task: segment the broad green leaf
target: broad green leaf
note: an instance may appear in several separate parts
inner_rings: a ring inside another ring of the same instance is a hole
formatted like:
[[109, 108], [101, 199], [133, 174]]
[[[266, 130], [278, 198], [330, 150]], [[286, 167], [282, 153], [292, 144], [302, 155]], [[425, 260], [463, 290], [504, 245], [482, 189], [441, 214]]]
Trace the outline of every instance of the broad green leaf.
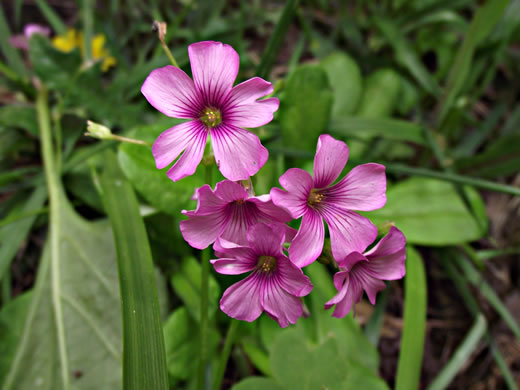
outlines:
[[269, 378], [259, 377], [250, 377], [242, 381], [232, 387], [232, 390], [268, 390], [266, 389], [273, 390], [286, 390], [277, 383], [273, 380]]
[[356, 365], [354, 365], [348, 370], [347, 378], [342, 385], [341, 389], [346, 390], [357, 390], [361, 389], [366, 390], [388, 390], [390, 389], [386, 382], [382, 379], [376, 376], [369, 370], [365, 367]]
[[126, 180], [118, 164], [116, 156], [112, 151], [105, 151], [105, 167], [100, 179], [103, 201], [107, 213], [110, 219], [116, 247], [120, 289], [122, 302], [124, 351], [123, 370], [123, 389], [128, 390], [139, 390], [147, 387], [159, 390], [168, 388], [168, 377], [157, 285], [151, 252], [143, 220], [139, 212], [139, 205], [131, 184]]
[[417, 106], [419, 99], [419, 94], [417, 86], [412, 83], [405, 77], [401, 77], [401, 93], [399, 99], [399, 104], [397, 107], [397, 111], [402, 115], [406, 115]]
[[[168, 366], [168, 371], [171, 376], [180, 379], [185, 380], [193, 376], [196, 373], [197, 365], [193, 363], [198, 360], [199, 346], [199, 336], [198, 325], [189, 314], [185, 307], [181, 307], [173, 312], [168, 318], [164, 326], [164, 336]], [[218, 332], [211, 328], [208, 339], [209, 343], [210, 357], [218, 345], [220, 338]]]
[[280, 105], [279, 118], [284, 145], [297, 149], [309, 150], [315, 150], [317, 140], [319, 135], [326, 131], [333, 102], [333, 95], [330, 88], [326, 72], [320, 67], [315, 65], [303, 65], [295, 70], [289, 77]]
[[423, 353], [426, 325], [427, 289], [425, 272], [422, 258], [418, 252], [410, 246], [407, 251], [405, 285], [403, 334], [402, 335], [395, 390], [406, 390], [419, 388], [419, 383], [423, 357]]
[[322, 344], [313, 348], [307, 345], [305, 338], [299, 330], [291, 330], [281, 334], [276, 340], [271, 352], [271, 366], [275, 379], [287, 390], [309, 390], [326, 388], [330, 390], [342, 390], [341, 384], [346, 380], [349, 367], [347, 361], [339, 353], [337, 342], [334, 338], [329, 338]]
[[326, 71], [334, 96], [334, 102], [332, 108], [332, 116], [343, 115], [341, 116], [350, 115], [354, 113], [360, 100], [363, 88], [363, 83], [360, 69], [354, 59], [342, 52], [335, 52], [321, 60], [320, 64]]
[[[121, 340], [122, 336], [119, 291], [114, 246], [109, 225], [105, 222], [97, 223], [87, 222], [75, 213], [64, 194], [60, 191], [59, 198], [58, 220], [52, 220], [51, 230], [58, 235], [58, 252], [51, 256], [51, 246], [47, 243], [41, 260], [33, 295], [16, 353], [1, 390], [33, 389], [52, 390], [64, 388], [62, 376], [63, 368], [67, 366], [68, 382], [77, 389], [107, 389], [121, 388]], [[60, 338], [64, 348], [59, 348]], [[56, 310], [60, 310], [61, 316], [56, 315]]]
[[401, 92], [401, 76], [392, 69], [385, 68], [376, 71], [369, 75], [365, 80], [362, 98], [357, 110], [356, 116], [368, 118], [378, 118], [390, 116], [394, 110], [398, 102], [398, 98]]
[[397, 61], [409, 71], [423, 88], [431, 94], [436, 95], [440, 93], [440, 89], [435, 80], [428, 71], [418, 57], [414, 49], [398, 27], [397, 25], [388, 18], [375, 18], [376, 25], [377, 25], [389, 43], [395, 50]]
[[441, 103], [438, 119], [438, 123], [442, 123], [446, 118], [447, 114], [454, 104], [465, 82], [471, 68], [472, 59], [476, 48], [489, 34], [502, 15], [510, 0], [488, 0], [484, 5], [478, 8], [468, 29], [461, 49], [457, 52], [457, 56], [448, 77], [444, 95], [440, 101]]
[[[119, 146], [118, 157], [122, 170], [132, 183], [137, 191], [153, 206], [171, 215], [178, 216], [181, 210], [191, 208], [191, 198], [196, 188], [205, 184], [204, 179], [203, 167], [200, 167], [194, 175], [185, 178], [181, 181], [173, 182], [166, 176], [167, 168], [161, 171], [156, 168], [155, 162], [150, 148], [139, 145], [124, 143]], [[160, 124], [139, 127], [130, 132], [128, 136], [152, 143], [161, 133], [179, 122], [171, 120], [168, 125], [163, 120]]]
[[[379, 357], [376, 349], [363, 333], [358, 324], [351, 315], [341, 319], [338, 319], [331, 316], [333, 310], [325, 311], [323, 307], [324, 303], [332, 298], [338, 292], [334, 287], [332, 279], [324, 266], [317, 261], [305, 268], [305, 272], [312, 281], [314, 288], [310, 295], [311, 305], [310, 310], [312, 314], [308, 320], [314, 321], [317, 339], [320, 344], [330, 336], [333, 335], [339, 350], [339, 356], [341, 356], [347, 361], [352, 361], [365, 366], [373, 372], [377, 371], [379, 364]], [[356, 351], [363, 351], [361, 354]]]
[[[175, 292], [184, 302], [188, 311], [193, 318], [199, 321], [200, 315], [200, 299], [201, 277], [201, 265], [192, 257], [188, 257], [183, 259], [180, 270], [174, 273], [171, 278], [171, 283]], [[209, 302], [208, 313], [209, 319], [216, 312], [218, 305], [218, 301], [220, 297], [220, 289], [218, 284], [213, 276], [209, 274]]]
[[[23, 219], [22, 219], [0, 228], [0, 280], [2, 280], [5, 273], [9, 268], [11, 262], [23, 241], [27, 236], [37, 216], [36, 214]], [[10, 214], [10, 216], [20, 214], [28, 213], [36, 210], [41, 209], [47, 198], [47, 189], [43, 186], [39, 186], [32, 193], [21, 208], [15, 212]]]
[[389, 139], [390, 140], [411, 142], [422, 145], [427, 145], [421, 126], [412, 122], [402, 120], [387, 118], [346, 117], [336, 117], [331, 120], [330, 129], [330, 133], [350, 137], [369, 137], [376, 136]]
[[0, 312], [0, 384], [2, 383], [8, 370], [20, 340], [26, 316], [32, 297], [32, 292], [26, 292], [5, 305]]
[[36, 117], [36, 113], [34, 107], [29, 106], [17, 105], [7, 105], [0, 107], [0, 125], [12, 128], [20, 128], [25, 130], [34, 136], [38, 136], [38, 126]]
[[263, 374], [268, 376], [272, 376], [272, 371], [269, 362], [269, 357], [267, 353], [261, 348], [257, 346], [254, 342], [244, 339], [241, 344], [244, 351], [248, 356], [254, 366]]
[[477, 191], [468, 186], [466, 191], [481, 223], [477, 223], [458, 195], [452, 184], [434, 179], [418, 178], [417, 177], [401, 181], [387, 190], [387, 204], [381, 209], [365, 213], [374, 223], [379, 224], [386, 222], [394, 222], [398, 228], [402, 230], [407, 238], [408, 243], [439, 246], [458, 244], [479, 239], [486, 231], [479, 226], [487, 227], [487, 218], [485, 212], [485, 206]]

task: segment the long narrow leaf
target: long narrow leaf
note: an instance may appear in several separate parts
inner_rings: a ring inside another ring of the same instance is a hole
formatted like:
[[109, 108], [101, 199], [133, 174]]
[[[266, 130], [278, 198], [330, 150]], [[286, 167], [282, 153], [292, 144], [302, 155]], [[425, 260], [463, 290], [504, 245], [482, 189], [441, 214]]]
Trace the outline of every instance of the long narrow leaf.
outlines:
[[478, 9], [466, 34], [461, 50], [459, 50], [453, 66], [448, 77], [445, 93], [442, 99], [438, 119], [438, 124], [442, 123], [455, 102], [455, 100], [460, 92], [469, 73], [474, 52], [477, 46], [486, 38], [500, 18], [510, 0], [488, 0], [485, 5]]
[[466, 336], [461, 344], [457, 349], [452, 357], [449, 361], [443, 368], [439, 374], [426, 390], [443, 390], [449, 385], [459, 371], [468, 360], [477, 347], [479, 342], [485, 334], [487, 327], [487, 323], [483, 315], [479, 314], [474, 322], [473, 326]]
[[410, 247], [407, 251], [405, 289], [404, 325], [399, 358], [396, 385], [395, 390], [407, 390], [419, 388], [419, 383], [422, 365], [424, 341], [425, 337], [426, 319], [427, 289], [425, 272], [422, 258], [417, 251]]
[[457, 263], [462, 269], [467, 280], [476, 287], [491, 305], [501, 316], [506, 323], [517, 338], [520, 339], [520, 327], [513, 316], [502, 302], [491, 286], [484, 280], [482, 276], [470, 263], [460, 256], [455, 256]]
[[262, 78], [267, 79], [281, 47], [284, 42], [287, 31], [294, 16], [299, 0], [288, 0], [272, 35], [268, 43], [257, 70], [257, 75]]
[[105, 168], [100, 181], [106, 210], [112, 225], [116, 245], [122, 305], [123, 327], [123, 389], [130, 390], [155, 389], [154, 390], [168, 389], [168, 378], [162, 326], [160, 317], [158, 295], [151, 253], [143, 221], [140, 215], [136, 196], [130, 184], [126, 179], [119, 167], [114, 153], [108, 150], [105, 154]]
[[36, 5], [40, 8], [40, 10], [44, 15], [49, 23], [57, 34], [65, 34], [67, 30], [67, 27], [58, 14], [49, 6], [45, 0], [35, 0]]
[[8, 39], [11, 35], [11, 33], [2, 7], [0, 7], [0, 47], [9, 65], [10, 69], [16, 71], [20, 75], [26, 75], [26, 69], [18, 50], [13, 47], [8, 41]]

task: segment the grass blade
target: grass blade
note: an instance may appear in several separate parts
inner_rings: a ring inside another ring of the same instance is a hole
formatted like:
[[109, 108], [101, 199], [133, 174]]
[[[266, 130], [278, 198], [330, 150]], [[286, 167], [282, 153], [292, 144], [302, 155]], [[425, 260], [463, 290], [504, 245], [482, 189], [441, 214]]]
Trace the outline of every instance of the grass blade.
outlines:
[[257, 68], [257, 75], [262, 78], [267, 79], [281, 47], [284, 42], [285, 36], [293, 18], [299, 2], [299, 0], [288, 0], [278, 22], [277, 23], [265, 50], [260, 63]]
[[3, 9], [0, 6], [0, 47], [5, 57], [10, 68], [9, 70], [16, 70], [17, 74], [26, 75], [26, 68], [19, 53], [8, 41], [11, 34]]
[[419, 253], [410, 246], [407, 251], [405, 285], [404, 325], [403, 329], [395, 390], [407, 390], [419, 388], [419, 383], [422, 364], [426, 324], [426, 315], [427, 293], [426, 279], [423, 261]]
[[502, 302], [491, 286], [484, 280], [482, 276], [466, 259], [459, 255], [454, 257], [458, 265], [462, 269], [467, 280], [477, 288], [490, 304], [501, 316], [506, 323], [517, 338], [520, 339], [520, 326], [504, 304]]
[[440, 88], [435, 80], [422, 63], [417, 56], [415, 51], [401, 31], [395, 24], [388, 19], [376, 18], [375, 23], [381, 31], [395, 51], [397, 61], [406, 67], [423, 88], [431, 94], [435, 96], [440, 94]]
[[136, 196], [130, 184], [126, 179], [119, 167], [114, 153], [108, 150], [105, 154], [105, 169], [100, 179], [105, 207], [111, 223], [116, 245], [122, 305], [123, 325], [123, 389], [128, 390], [155, 389], [155, 390], [168, 389], [168, 378], [162, 326], [159, 309], [158, 295], [151, 253], [143, 221], [140, 215]]
[[461, 91], [470, 72], [471, 64], [476, 47], [486, 38], [500, 18], [509, 2], [509, 0], [488, 0], [485, 5], [481, 7], [477, 10], [465, 37], [461, 50], [459, 50], [455, 59], [454, 64], [448, 76], [447, 83], [444, 95], [441, 100], [438, 118], [438, 125], [443, 123], [449, 111], [455, 102], [455, 100]]
[[49, 6], [45, 0], [35, 0], [36, 5], [40, 8], [40, 10], [44, 15], [47, 20], [52, 27], [55, 32], [59, 35], [65, 34], [67, 30], [67, 26], [63, 22], [58, 14]]
[[487, 329], [487, 322], [485, 318], [482, 314], [478, 314], [471, 329], [466, 336], [461, 344], [457, 349], [452, 357], [449, 361], [443, 368], [439, 374], [428, 387], [427, 390], [443, 390], [448, 386], [460, 370], [468, 360], [471, 355], [477, 347], [479, 342], [485, 334]]

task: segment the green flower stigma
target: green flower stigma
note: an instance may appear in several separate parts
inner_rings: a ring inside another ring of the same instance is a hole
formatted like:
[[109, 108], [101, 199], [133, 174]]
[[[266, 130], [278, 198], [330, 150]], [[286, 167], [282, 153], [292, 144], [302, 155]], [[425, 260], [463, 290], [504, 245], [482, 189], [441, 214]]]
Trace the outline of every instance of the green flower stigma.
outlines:
[[217, 126], [221, 123], [222, 119], [221, 115], [220, 110], [209, 107], [205, 109], [204, 109], [200, 117], [200, 119], [207, 127], [212, 128], [216, 127]]
[[269, 273], [273, 271], [276, 267], [276, 258], [272, 256], [260, 256], [258, 259], [258, 266], [257, 266], [259, 270], [265, 273]]

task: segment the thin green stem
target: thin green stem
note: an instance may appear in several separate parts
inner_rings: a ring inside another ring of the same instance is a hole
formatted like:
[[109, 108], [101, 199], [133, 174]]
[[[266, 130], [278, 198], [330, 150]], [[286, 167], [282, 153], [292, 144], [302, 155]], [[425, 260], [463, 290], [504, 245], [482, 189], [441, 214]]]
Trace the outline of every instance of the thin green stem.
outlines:
[[231, 319], [226, 336], [225, 343], [222, 351], [220, 356], [219, 363], [213, 386], [213, 390], [221, 390], [221, 385], [225, 372], [230, 353], [235, 340], [236, 333], [239, 327], [240, 322], [236, 320]]
[[179, 66], [177, 62], [173, 56], [170, 50], [164, 41], [165, 40], [161, 40], [161, 44], [172, 65], [178, 68]]
[[[209, 290], [209, 278], [210, 264], [209, 260], [211, 255], [210, 248], [206, 248], [202, 254], [201, 274], [200, 307], [200, 336], [199, 355], [198, 380], [198, 389], [201, 390], [207, 388], [206, 383], [206, 369], [208, 357], [208, 312]], [[205, 180], [207, 184], [212, 185], [212, 163], [205, 166]]]
[[92, 59], [92, 47], [93, 25], [93, 5], [92, 0], [83, 0], [82, 5], [83, 27], [84, 44], [85, 52], [85, 59], [88, 64]]
[[1, 220], [0, 221], [0, 228], [23, 219], [33, 216], [48, 213], [49, 209], [46, 207], [42, 207], [44, 208], [41, 208], [18, 214], [13, 216], [9, 216]]
[[51, 227], [50, 237], [51, 241], [51, 292], [54, 311], [59, 352], [62, 384], [64, 390], [69, 390], [70, 386], [69, 372], [67, 352], [65, 342], [65, 335], [61, 297], [60, 274], [60, 256], [59, 237], [61, 228], [60, 213], [60, 206], [59, 202], [61, 188], [58, 175], [55, 164], [55, 157], [53, 151], [48, 101], [48, 93], [46, 88], [42, 85], [38, 91], [37, 100], [37, 110], [41, 139], [41, 151], [43, 158], [49, 196]]
[[416, 176], [420, 176], [434, 178], [446, 181], [468, 185], [492, 191], [505, 193], [512, 195], [520, 196], [520, 188], [518, 188], [489, 181], [482, 179], [464, 176], [456, 174], [444, 172], [440, 172], [422, 168], [416, 168], [407, 166], [400, 164], [385, 164], [388, 172], [401, 173]]

